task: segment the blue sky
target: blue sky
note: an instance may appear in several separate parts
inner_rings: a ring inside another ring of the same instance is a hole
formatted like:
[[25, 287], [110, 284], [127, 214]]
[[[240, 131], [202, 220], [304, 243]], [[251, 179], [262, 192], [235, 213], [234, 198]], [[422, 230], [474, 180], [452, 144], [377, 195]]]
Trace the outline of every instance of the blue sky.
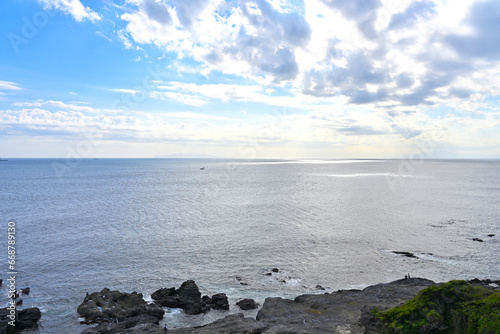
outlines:
[[0, 157], [151, 157], [183, 153], [192, 153], [241, 158], [500, 158], [500, 2], [491, 0], [466, 1], [326, 0], [291, 1], [279, 0], [232, 1], [226, 0], [15, 0], [3, 0], [0, 4]]

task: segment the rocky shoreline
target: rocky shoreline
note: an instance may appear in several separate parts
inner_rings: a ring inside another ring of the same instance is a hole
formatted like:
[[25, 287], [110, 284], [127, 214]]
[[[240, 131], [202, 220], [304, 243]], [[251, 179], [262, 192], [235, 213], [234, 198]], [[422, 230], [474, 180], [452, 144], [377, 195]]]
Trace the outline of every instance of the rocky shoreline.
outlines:
[[[258, 312], [256, 318], [244, 317], [242, 313], [229, 315], [212, 323], [203, 326], [188, 328], [169, 329], [168, 333], [182, 334], [221, 333], [313, 333], [372, 334], [382, 333], [382, 323], [373, 310], [384, 311], [403, 304], [416, 296], [421, 291], [432, 286], [442, 285], [424, 278], [410, 278], [408, 274], [404, 279], [382, 284], [373, 285], [361, 290], [340, 290], [332, 293], [300, 295], [293, 300], [276, 297], [267, 298]], [[139, 293], [130, 294], [104, 289], [100, 292], [87, 295], [78, 309], [79, 314], [85, 317], [85, 323], [98, 323], [97, 327], [87, 329], [81, 334], [123, 333], [132, 334], [156, 334], [165, 333], [165, 329], [158, 323], [164, 312], [162, 306], [182, 308], [186, 314], [198, 314], [214, 309], [228, 310], [227, 296], [223, 294], [216, 294], [212, 297], [202, 296], [194, 281], [185, 281], [179, 289], [165, 288], [155, 291], [152, 295], [154, 302], [148, 305]], [[482, 280], [476, 279], [463, 284], [499, 291], [500, 281]], [[259, 307], [253, 300], [246, 300], [238, 302], [240, 309]]]
[[[469, 323], [481, 321], [474, 317], [474, 313], [481, 314], [481, 320], [489, 312], [488, 326], [492, 326], [500, 332], [500, 280], [489, 280], [451, 281], [447, 283], [437, 283], [424, 278], [414, 278], [407, 274], [404, 279], [369, 286], [361, 290], [352, 289], [320, 294], [303, 294], [292, 300], [278, 297], [267, 297], [262, 306], [251, 299], [242, 299], [233, 306], [229, 305], [227, 296], [223, 293], [217, 293], [211, 296], [202, 296], [196, 283], [191, 280], [186, 281], [178, 288], [161, 288], [151, 295], [153, 302], [147, 304], [142, 294], [134, 292], [130, 293], [115, 291], [106, 288], [85, 296], [77, 311], [84, 319], [81, 323], [94, 326], [84, 330], [81, 334], [101, 334], [105, 333], [124, 334], [156, 334], [165, 333], [165, 329], [160, 323], [165, 313], [164, 307], [182, 309], [185, 314], [192, 315], [218, 310], [227, 311], [232, 307], [237, 307], [243, 311], [259, 309], [255, 317], [245, 317], [242, 313], [232, 314], [206, 325], [187, 328], [169, 328], [168, 333], [182, 334], [235, 333], [298, 333], [381, 334], [385, 329], [384, 318], [394, 320], [395, 315], [428, 307], [422, 305], [415, 307], [416, 300], [426, 293], [432, 295], [430, 306], [444, 304], [446, 309], [438, 309], [442, 318], [430, 318], [443, 327], [450, 312], [454, 314], [452, 322], [456, 321], [457, 313], [461, 316], [462, 322]], [[38, 308], [29, 308], [15, 312], [16, 326], [8, 325], [14, 316], [9, 308], [2, 308], [0, 312], [0, 333], [16, 333], [24, 329], [35, 328], [42, 315]], [[451, 308], [449, 298], [450, 291], [458, 302]], [[19, 290], [20, 296], [29, 294], [29, 288]], [[466, 298], [473, 295], [478, 297], [462, 302]], [[459, 296], [453, 294], [465, 292], [465, 295]], [[452, 327], [456, 324], [449, 323], [445, 326]], [[429, 317], [430, 313], [424, 316], [424, 320]], [[18, 300], [19, 294], [13, 296]]]

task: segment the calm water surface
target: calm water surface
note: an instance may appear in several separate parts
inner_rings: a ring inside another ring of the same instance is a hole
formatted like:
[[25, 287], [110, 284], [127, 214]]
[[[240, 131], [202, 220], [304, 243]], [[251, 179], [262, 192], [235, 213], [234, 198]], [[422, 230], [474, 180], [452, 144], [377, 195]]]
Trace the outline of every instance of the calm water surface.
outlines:
[[[232, 304], [230, 312], [241, 312], [234, 304], [241, 298], [253, 298], [262, 303], [267, 296], [293, 297], [299, 294], [315, 292], [317, 284], [330, 290], [361, 287], [402, 278], [406, 273], [439, 281], [475, 278], [500, 278], [500, 161], [439, 161], [435, 160], [412, 162], [401, 160], [263, 161], [155, 159], [108, 159], [72, 161], [45, 159], [11, 159], [0, 163], [0, 223], [5, 227], [0, 241], [2, 266], [0, 278], [7, 279], [7, 222], [14, 219], [17, 226], [17, 287], [31, 286], [31, 293], [24, 301], [24, 307], [36, 306], [42, 309], [42, 328], [36, 333], [79, 333], [87, 327], [79, 324], [76, 308], [87, 293], [98, 291], [105, 287], [126, 292], [139, 291], [148, 298], [153, 291], [162, 287], [178, 287], [186, 279], [194, 279], [204, 294], [226, 292]], [[168, 309], [164, 320], [172, 327], [201, 325], [228, 314], [220, 311], [198, 316], [186, 316], [177, 310]], [[402, 257], [391, 251], [409, 251], [417, 254], [418, 259]], [[0, 303], [7, 304], [7, 291], [5, 285], [1, 289]], [[281, 269], [279, 274], [270, 277], [264, 274], [274, 267]]]

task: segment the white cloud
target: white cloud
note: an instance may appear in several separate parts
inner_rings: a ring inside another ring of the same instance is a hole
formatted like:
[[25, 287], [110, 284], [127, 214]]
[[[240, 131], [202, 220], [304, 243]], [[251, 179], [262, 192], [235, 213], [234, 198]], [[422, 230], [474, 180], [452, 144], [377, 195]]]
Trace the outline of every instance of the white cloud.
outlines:
[[101, 20], [101, 17], [94, 11], [88, 7], [86, 7], [78, 0], [38, 0], [41, 2], [49, 9], [57, 9], [62, 11], [67, 14], [71, 15], [76, 21], [81, 22], [86, 19], [92, 22], [96, 21]]
[[13, 103], [14, 106], [33, 107], [53, 107], [65, 110], [70, 110], [86, 112], [97, 112], [94, 108], [72, 104], [68, 104], [61, 101], [38, 101], [34, 102], [17, 102]]
[[288, 114], [260, 117], [252, 117], [250, 121], [216, 115], [188, 112], [147, 113], [143, 112], [107, 111], [89, 110], [84, 107], [52, 101], [17, 103], [14, 109], [0, 110], [0, 126], [4, 135], [27, 135], [48, 138], [80, 137], [93, 134], [97, 131], [102, 134], [105, 142], [149, 142], [154, 143], [177, 142], [205, 144], [210, 143], [216, 146], [230, 146], [237, 147], [244, 144], [249, 150], [266, 151], [270, 147], [281, 148], [287, 152], [294, 152], [291, 147], [321, 147], [353, 152], [379, 154], [386, 156], [399, 156], [415, 147], [416, 143], [423, 140], [431, 140], [438, 145], [446, 145], [450, 143], [471, 150], [475, 147], [482, 150], [499, 151], [495, 146], [500, 140], [500, 111], [496, 110], [480, 113], [460, 115], [456, 114], [448, 117], [436, 118], [428, 116], [421, 112], [402, 112], [389, 117], [384, 111], [371, 111], [359, 106], [347, 106], [332, 108], [325, 106], [318, 106], [308, 115]]
[[153, 98], [162, 99], [168, 98], [169, 99], [175, 100], [187, 105], [196, 106], [201, 106], [207, 103], [207, 99], [201, 98], [193, 95], [174, 92], [151, 92], [150, 94]]
[[19, 84], [13, 82], [7, 81], [1, 81], [0, 79], [0, 90], [20, 90], [24, 89], [20, 87]]
[[107, 90], [119, 93], [129, 94], [134, 95], [138, 94], [142, 94], [142, 92], [137, 90], [131, 89], [115, 88], [113, 89], [107, 89]]

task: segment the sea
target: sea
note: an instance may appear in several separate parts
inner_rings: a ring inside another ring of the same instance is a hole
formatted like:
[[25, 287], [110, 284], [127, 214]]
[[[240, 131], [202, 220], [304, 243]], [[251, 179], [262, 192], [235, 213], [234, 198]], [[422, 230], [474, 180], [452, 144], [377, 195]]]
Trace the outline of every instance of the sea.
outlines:
[[[234, 304], [242, 298], [253, 298], [261, 305], [267, 297], [293, 298], [301, 294], [333, 292], [342, 289], [358, 289], [403, 278], [408, 274], [441, 282], [456, 279], [500, 279], [500, 160], [299, 160], [147, 159], [10, 159], [0, 162], [0, 277], [4, 281], [0, 289], [0, 305], [8, 306], [9, 273], [14, 270], [16, 288], [30, 287], [31, 291], [18, 308], [39, 307], [42, 313], [39, 329], [29, 333], [80, 333], [90, 326], [81, 324], [76, 309], [87, 294], [107, 288], [124, 292], [140, 292], [148, 302], [155, 290], [165, 287], [178, 287], [186, 280], [194, 280], [203, 294], [227, 293], [230, 304], [230, 311], [212, 311], [202, 315], [190, 316], [177, 309], [167, 309], [163, 320], [170, 328], [200, 326], [229, 314], [243, 312]], [[15, 226], [15, 254], [8, 254], [9, 227]], [[9, 268], [9, 255], [15, 255], [15, 267]], [[408, 257], [394, 252], [411, 252], [415, 257]], [[244, 311], [245, 316], [255, 316], [257, 311]]]

